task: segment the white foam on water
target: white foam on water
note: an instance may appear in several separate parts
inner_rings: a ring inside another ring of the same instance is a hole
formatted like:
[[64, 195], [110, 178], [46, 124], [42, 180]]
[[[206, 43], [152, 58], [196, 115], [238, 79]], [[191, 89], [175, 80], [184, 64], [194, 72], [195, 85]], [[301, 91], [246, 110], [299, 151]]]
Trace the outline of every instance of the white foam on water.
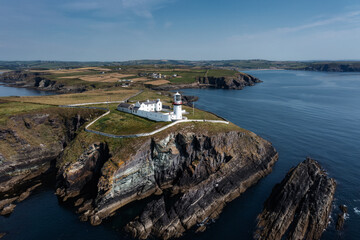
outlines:
[[354, 208], [353, 209], [355, 213], [355, 214], [360, 215], [360, 210], [356, 207]]

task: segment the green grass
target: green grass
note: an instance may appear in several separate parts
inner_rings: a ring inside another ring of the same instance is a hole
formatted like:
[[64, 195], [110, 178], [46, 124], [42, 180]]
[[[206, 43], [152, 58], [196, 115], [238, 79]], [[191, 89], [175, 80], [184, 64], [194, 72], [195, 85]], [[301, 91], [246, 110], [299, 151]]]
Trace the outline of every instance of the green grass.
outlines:
[[138, 90], [126, 89], [121, 89], [119, 90], [94, 90], [81, 93], [65, 94], [54, 95], [40, 96], [35, 96], [13, 97], [8, 97], [0, 98], [8, 101], [25, 102], [38, 103], [42, 104], [57, 105], [63, 105], [94, 102], [117, 101], [121, 101], [133, 95], [138, 92]]
[[135, 115], [114, 110], [111, 113], [100, 119], [89, 128], [89, 129], [117, 135], [128, 135], [142, 133], [146, 133], [151, 132], [162, 127], [171, 123], [172, 122], [157, 122], [146, 119]]
[[203, 111], [195, 108], [193, 112], [193, 108], [187, 106], [183, 106], [183, 110], [184, 108], [190, 114], [183, 115], [189, 119], [198, 119], [215, 120], [225, 120], [209, 112]]
[[8, 118], [14, 115], [22, 113], [30, 112], [36, 110], [45, 109], [50, 107], [49, 105], [37, 104], [27, 103], [15, 102], [11, 102], [3, 101], [2, 103], [0, 99], [0, 122], [1, 124], [5, 124]]
[[145, 91], [136, 96], [129, 99], [129, 101], [144, 101], [148, 99], [150, 100], [161, 99], [162, 102], [165, 103], [171, 103], [172, 101], [172, 97], [170, 97], [166, 94], [160, 94], [160, 92], [153, 91], [149, 90], [143, 90]]
[[215, 77], [222, 77], [233, 76], [239, 72], [234, 70], [220, 69], [210, 69], [208, 72], [207, 76], [210, 77], [210, 76]]
[[[202, 77], [205, 75], [206, 71], [206, 69], [190, 69], [187, 71], [176, 70], [172, 71], [160, 71], [160, 73], [164, 75], [171, 76], [170, 80], [169, 78], [168, 80], [173, 84], [187, 84], [195, 82], [197, 76], [198, 77]], [[175, 74], [179, 75], [177, 76], [179, 77], [171, 77]]]

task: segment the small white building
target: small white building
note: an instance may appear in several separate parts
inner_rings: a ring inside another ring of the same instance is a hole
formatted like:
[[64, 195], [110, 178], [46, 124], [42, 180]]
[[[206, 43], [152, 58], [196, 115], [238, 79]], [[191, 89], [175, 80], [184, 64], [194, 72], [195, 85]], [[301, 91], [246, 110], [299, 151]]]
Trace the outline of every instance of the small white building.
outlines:
[[152, 101], [148, 100], [144, 102], [139, 101], [134, 104], [124, 103], [119, 104], [117, 108], [120, 111], [131, 113], [138, 116], [150, 119], [156, 121], [174, 121], [183, 119], [182, 115], [184, 111], [182, 109], [182, 105], [181, 96], [178, 92], [174, 95], [173, 108], [173, 112], [162, 112], [163, 106], [161, 100], [159, 99]]

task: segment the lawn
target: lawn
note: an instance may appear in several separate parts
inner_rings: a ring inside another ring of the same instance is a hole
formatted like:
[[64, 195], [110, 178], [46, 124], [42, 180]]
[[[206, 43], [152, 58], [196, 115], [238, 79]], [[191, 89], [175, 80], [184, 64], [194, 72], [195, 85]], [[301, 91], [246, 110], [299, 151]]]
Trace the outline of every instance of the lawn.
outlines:
[[190, 114], [183, 115], [189, 119], [198, 119], [215, 120], [225, 120], [209, 112], [204, 111], [194, 108], [194, 109], [190, 107], [186, 106], [182, 106], [182, 108], [188, 112]]
[[162, 127], [171, 123], [172, 122], [157, 122], [146, 119], [135, 115], [114, 110], [111, 113], [100, 119], [89, 128], [89, 129], [117, 135], [127, 135], [134, 134], [151, 132]]

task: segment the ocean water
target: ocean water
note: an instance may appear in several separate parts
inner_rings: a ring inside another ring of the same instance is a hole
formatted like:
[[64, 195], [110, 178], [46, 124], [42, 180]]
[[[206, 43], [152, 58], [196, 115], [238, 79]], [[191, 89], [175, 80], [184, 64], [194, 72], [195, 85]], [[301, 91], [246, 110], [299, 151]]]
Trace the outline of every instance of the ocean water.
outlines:
[[[274, 168], [272, 173], [250, 188], [240, 197], [227, 205], [221, 215], [214, 223], [210, 224], [205, 232], [197, 234], [192, 232], [187, 233], [182, 239], [201, 239], [205, 240], [230, 239], [251, 239], [256, 223], [256, 216], [261, 212], [263, 203], [269, 195], [274, 185], [282, 180], [288, 170], [309, 156], [317, 160], [337, 182], [337, 186], [332, 217], [336, 221], [337, 205], [346, 204], [349, 210], [349, 217], [346, 221], [344, 231], [339, 232], [335, 230], [333, 220], [321, 239], [360, 239], [360, 82], [360, 73], [329, 73], [273, 70], [275, 71], [251, 71], [247, 72], [265, 81], [253, 87], [248, 87], [243, 90], [187, 89], [182, 91], [187, 94], [200, 96], [199, 102], [194, 103], [196, 107], [216, 113], [272, 142], [279, 153], [279, 159]], [[124, 222], [141, 210], [143, 203], [136, 203], [122, 210], [114, 217], [100, 226], [94, 227], [87, 223], [81, 223], [71, 208], [59, 204], [52, 188], [45, 186], [14, 209], [14, 213], [8, 217], [0, 217], [0, 232], [9, 232], [3, 239], [130, 239], [121, 230]], [[0, 85], [0, 96], [4, 94]]]
[[[0, 97], [13, 96], [33, 96], [46, 95], [50, 95], [55, 94], [52, 92], [40, 91], [35, 89], [21, 88], [10, 87], [3, 85], [2, 86], [0, 82]], [[1, 75], [1, 71], [0, 73]]]

